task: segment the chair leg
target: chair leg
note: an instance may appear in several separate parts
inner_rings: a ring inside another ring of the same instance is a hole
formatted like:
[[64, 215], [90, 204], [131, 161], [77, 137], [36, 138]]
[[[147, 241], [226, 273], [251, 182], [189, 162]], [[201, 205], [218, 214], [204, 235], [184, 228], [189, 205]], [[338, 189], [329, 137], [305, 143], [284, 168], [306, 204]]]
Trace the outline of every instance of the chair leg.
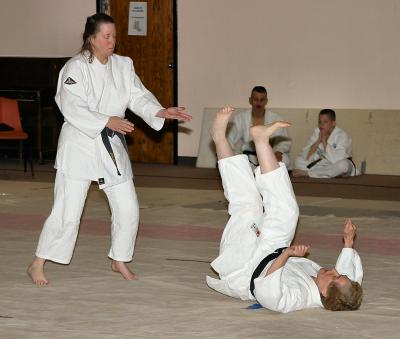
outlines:
[[19, 145], [19, 160], [20, 162], [23, 160], [24, 152], [23, 154], [24, 150], [24, 143], [23, 145], [24, 141], [22, 140], [20, 140]]
[[26, 153], [28, 153], [27, 148], [28, 148], [27, 144], [27, 140], [24, 140], [22, 141], [23, 145], [23, 152], [22, 150], [24, 165], [24, 173], [26, 173], [27, 169], [27, 158], [28, 154]]
[[29, 158], [31, 173], [32, 177], [34, 177], [33, 161], [32, 154], [33, 154], [32, 149], [32, 147], [31, 143], [28, 147], [29, 151]]
[[23, 146], [24, 166], [24, 171], [26, 174], [27, 170], [27, 162], [29, 161], [31, 172], [32, 177], [34, 177], [33, 163], [32, 154], [32, 147], [29, 142], [29, 139], [25, 140], [24, 139]]

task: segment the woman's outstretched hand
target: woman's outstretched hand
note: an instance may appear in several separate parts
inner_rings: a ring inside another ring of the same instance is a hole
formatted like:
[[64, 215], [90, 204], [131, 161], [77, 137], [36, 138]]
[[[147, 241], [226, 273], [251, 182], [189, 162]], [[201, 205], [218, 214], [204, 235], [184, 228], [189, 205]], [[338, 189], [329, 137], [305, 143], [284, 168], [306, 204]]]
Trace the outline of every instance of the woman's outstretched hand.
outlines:
[[175, 119], [181, 121], [191, 121], [192, 117], [191, 115], [187, 114], [186, 109], [185, 107], [168, 107], [170, 108], [163, 109], [159, 111], [156, 115], [158, 117], [168, 119]]

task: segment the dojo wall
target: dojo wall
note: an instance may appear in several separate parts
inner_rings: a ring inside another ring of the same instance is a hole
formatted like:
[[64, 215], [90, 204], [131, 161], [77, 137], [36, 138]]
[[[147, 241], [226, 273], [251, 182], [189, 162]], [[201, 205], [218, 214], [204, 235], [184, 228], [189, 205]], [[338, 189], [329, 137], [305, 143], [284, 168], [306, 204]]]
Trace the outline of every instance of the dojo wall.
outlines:
[[0, 56], [54, 57], [59, 57], [72, 56], [80, 49], [82, 36], [83, 26], [87, 16], [96, 12], [96, 0], [0, 0], [0, 32], [2, 32], [2, 40], [0, 46]]
[[[400, 109], [400, 103], [400, 46], [397, 35], [400, 30], [400, 0], [337, 0], [333, 1], [309, 0], [177, 0], [178, 17], [178, 103], [186, 106], [195, 117], [191, 123], [184, 124], [178, 140], [178, 156], [197, 157], [204, 107], [217, 107], [226, 104], [242, 107], [246, 106], [250, 88], [257, 84], [264, 84], [269, 90], [271, 107], [303, 108], [324, 107], [359, 109]], [[82, 24], [87, 16], [95, 12], [96, 0], [0, 0], [0, 28], [4, 36], [0, 45], [0, 56], [20, 56], [55, 57], [72, 55], [80, 48]], [[395, 152], [400, 146], [393, 142], [390, 135], [384, 138]]]
[[[179, 105], [186, 105], [195, 118], [190, 124], [185, 125], [193, 131], [179, 134], [179, 156], [197, 156], [204, 107], [218, 107], [228, 104], [240, 107], [246, 107], [250, 89], [255, 85], [264, 85], [268, 88], [271, 107], [301, 108], [324, 107], [358, 109], [400, 109], [400, 47], [398, 35], [400, 31], [400, 0], [338, 0], [332, 1], [310, 0], [178, 0], [178, 91]], [[397, 137], [389, 135], [382, 139], [397, 153], [399, 146]]]

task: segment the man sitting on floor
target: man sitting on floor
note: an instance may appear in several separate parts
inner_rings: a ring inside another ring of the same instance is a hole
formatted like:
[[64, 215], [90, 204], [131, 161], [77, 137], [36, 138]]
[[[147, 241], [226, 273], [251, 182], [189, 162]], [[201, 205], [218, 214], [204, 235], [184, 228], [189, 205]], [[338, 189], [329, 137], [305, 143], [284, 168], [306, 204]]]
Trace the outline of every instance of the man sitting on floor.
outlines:
[[301, 155], [295, 159], [294, 168], [292, 173], [293, 177], [333, 178], [339, 176], [350, 176], [355, 175], [355, 166], [351, 160], [352, 146], [352, 141], [348, 134], [342, 129], [336, 126], [336, 116], [335, 111], [328, 109], [324, 109], [319, 112], [318, 126], [309, 139], [306, 146], [303, 150]]
[[343, 232], [344, 246], [338, 259], [335, 268], [329, 269], [322, 268], [316, 263], [303, 257], [309, 250], [309, 246], [303, 245], [290, 246], [294, 236], [299, 212], [297, 204], [285, 165], [277, 161], [268, 139], [277, 129], [291, 126], [286, 122], [276, 122], [267, 126], [254, 126], [250, 131], [254, 141], [260, 166], [255, 170], [255, 177], [246, 155], [234, 155], [230, 145], [225, 136], [226, 127], [233, 109], [228, 107], [218, 112], [212, 128], [212, 136], [216, 146], [219, 167], [225, 196], [229, 202], [229, 210], [230, 218], [226, 226], [221, 240], [219, 256], [210, 264], [219, 275], [219, 279], [207, 277], [208, 286], [224, 294], [244, 300], [257, 300], [263, 307], [280, 312], [287, 312], [314, 307], [324, 307], [330, 310], [354, 310], [360, 307], [362, 296], [361, 282], [363, 273], [360, 257], [353, 248], [354, 239], [356, 234], [356, 226], [349, 220], [345, 222]]

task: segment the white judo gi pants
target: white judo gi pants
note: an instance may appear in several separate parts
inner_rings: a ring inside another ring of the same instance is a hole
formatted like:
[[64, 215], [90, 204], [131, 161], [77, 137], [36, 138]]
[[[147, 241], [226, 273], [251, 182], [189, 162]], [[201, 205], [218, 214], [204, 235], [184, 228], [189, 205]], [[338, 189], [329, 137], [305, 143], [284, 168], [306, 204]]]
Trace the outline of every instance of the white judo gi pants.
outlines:
[[[69, 264], [72, 256], [79, 228], [80, 220], [91, 181], [89, 180], [77, 180], [69, 178], [64, 174], [57, 171], [54, 190], [54, 201], [52, 210], [44, 225], [39, 239], [36, 256], [48, 260], [63, 264]], [[117, 185], [108, 187], [103, 189], [108, 199], [112, 215], [111, 222], [111, 247], [108, 256], [114, 260], [126, 262], [132, 260], [138, 227], [139, 219], [139, 207], [135, 189], [132, 179]]]
[[343, 175], [345, 176], [354, 175], [354, 167], [351, 161], [347, 159], [343, 159], [336, 162], [332, 163], [326, 159], [323, 159], [312, 167], [312, 168], [308, 170], [307, 165], [312, 162], [307, 160], [301, 157], [296, 157], [294, 167], [296, 169], [303, 170], [308, 172], [309, 177], [314, 178], [332, 178]]
[[212, 266], [219, 274], [221, 279], [232, 277], [240, 271], [250, 276], [239, 279], [231, 279], [236, 281], [229, 284], [233, 290], [238, 283], [237, 290], [247, 286], [238, 286], [242, 284], [247, 284], [255, 268], [265, 256], [271, 253], [278, 248], [290, 246], [294, 236], [298, 220], [299, 210], [285, 165], [281, 162], [278, 169], [262, 174], [259, 167], [255, 170], [255, 178], [246, 155], [237, 155], [218, 161], [225, 196], [229, 203], [228, 210], [230, 217], [222, 236], [219, 256], [212, 262]]

